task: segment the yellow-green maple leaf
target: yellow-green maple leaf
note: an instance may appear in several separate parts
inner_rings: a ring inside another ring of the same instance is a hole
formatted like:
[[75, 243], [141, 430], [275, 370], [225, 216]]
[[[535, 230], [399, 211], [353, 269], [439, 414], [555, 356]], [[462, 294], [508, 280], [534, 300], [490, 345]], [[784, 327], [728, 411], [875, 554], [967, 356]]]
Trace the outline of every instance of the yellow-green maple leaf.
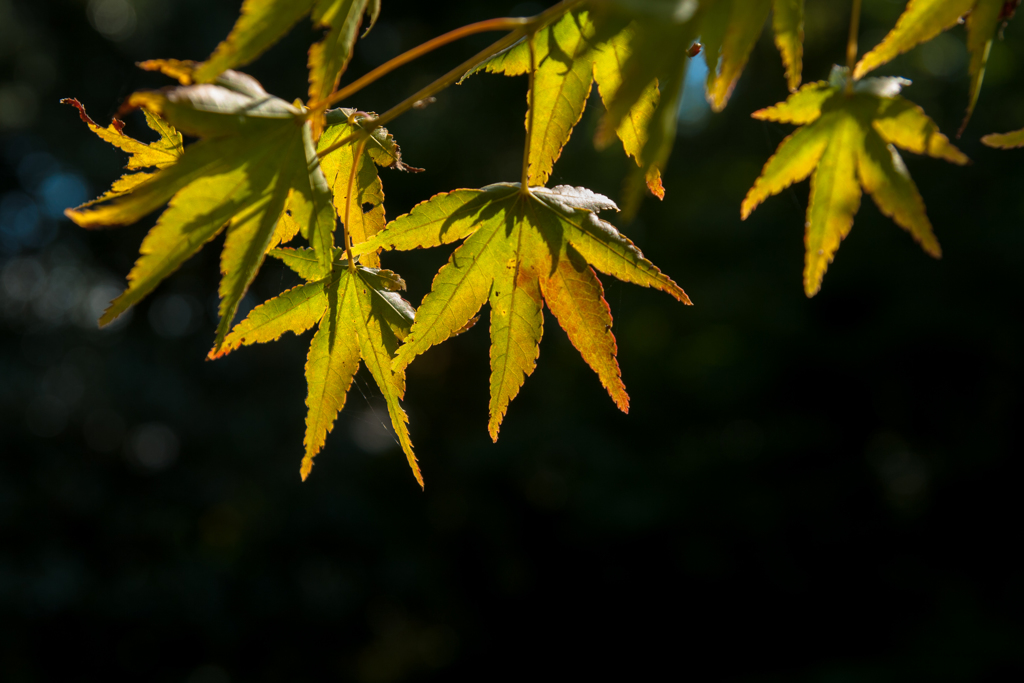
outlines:
[[101, 318], [101, 324], [108, 323], [141, 299], [226, 226], [227, 234], [221, 258], [220, 316], [216, 345], [220, 344], [229, 329], [238, 306], [269, 249], [292, 238], [299, 229], [320, 255], [322, 272], [329, 273], [335, 224], [330, 190], [321, 170], [305, 112], [266, 93], [254, 78], [229, 70], [216, 83], [134, 93], [127, 105], [144, 107], [186, 133], [202, 139], [186, 148], [180, 158], [125, 194], [65, 212], [79, 226], [93, 228], [131, 224], [170, 201], [169, 205], [145, 238], [140, 249], [141, 256], [130, 273], [128, 289], [114, 301]]
[[308, 250], [279, 249], [272, 252], [309, 282], [291, 289], [255, 308], [230, 332], [221, 348], [210, 352], [210, 358], [219, 357], [241, 346], [277, 340], [286, 332], [300, 334], [318, 324], [318, 329], [312, 338], [305, 368], [308, 389], [305, 446], [300, 475], [305, 479], [346, 401], [347, 393], [362, 360], [383, 394], [400, 445], [418, 483], [424, 485], [408, 431], [408, 418], [400, 403], [405, 391], [404, 369], [392, 369], [392, 359], [413, 322], [415, 311], [397, 292], [405, 289], [405, 282], [393, 272], [360, 266], [351, 271], [342, 259], [343, 252], [338, 249], [333, 272], [326, 278], [314, 279], [317, 256]]
[[988, 57], [999, 26], [1012, 18], [1018, 2], [1013, 0], [910, 0], [895, 26], [878, 45], [863, 56], [855, 67], [853, 75], [858, 79], [901, 54], [929, 40], [960, 22], [966, 15], [967, 35], [967, 44], [970, 55], [969, 69], [971, 80], [967, 112], [961, 128], [961, 133], [974, 111], [980, 92]]
[[765, 199], [810, 176], [811, 188], [806, 220], [804, 286], [808, 297], [818, 293], [825, 272], [843, 238], [849, 233], [860, 204], [861, 187], [869, 193], [881, 211], [913, 236], [926, 252], [938, 258], [941, 253], [921, 197], [896, 148], [927, 155], [963, 165], [970, 161], [939, 131], [937, 126], [918, 106], [898, 95], [906, 80], [897, 78], [872, 78], [856, 82], [850, 93], [846, 89], [845, 69], [835, 68], [830, 82], [809, 83], [782, 103], [754, 113], [753, 118], [802, 126], [781, 143], [746, 196], [740, 209], [743, 220]]
[[101, 127], [88, 116], [84, 107], [76, 98], [65, 98], [60, 102], [74, 106], [78, 111], [80, 117], [97, 136], [114, 146], [130, 154], [129, 160], [126, 166], [127, 173], [113, 183], [110, 189], [98, 198], [87, 203], [86, 206], [127, 193], [153, 176], [154, 172], [145, 169], [162, 169], [174, 164], [183, 152], [182, 137], [172, 126], [149, 111], [144, 112], [148, 127], [159, 135], [160, 139], [151, 143], [146, 143], [135, 139], [123, 133], [124, 123], [115, 118], [107, 128]]
[[[527, 128], [533, 116], [534, 123], [527, 163], [530, 184], [542, 185], [547, 183], [554, 165], [582, 115], [595, 79], [603, 101], [607, 103], [620, 86], [620, 66], [628, 57], [628, 43], [632, 33], [628, 27], [606, 41], [596, 41], [588, 12], [568, 12], [533, 36], [534, 57], [533, 89], [528, 94]], [[646, 139], [647, 123], [657, 104], [658, 94], [656, 83], [650, 83], [630, 109], [616, 130], [627, 154], [640, 163], [640, 154]], [[481, 70], [512, 76], [528, 74], [531, 66], [530, 45], [526, 39], [487, 61], [466, 76]], [[661, 198], [664, 194], [658, 169], [652, 168], [646, 181], [652, 192]]]
[[242, 5], [239, 18], [226, 39], [220, 43], [207, 61], [200, 64], [193, 75], [196, 82], [212, 82], [223, 72], [253, 61], [291, 29], [303, 16], [309, 13], [315, 29], [328, 29], [323, 39], [310, 47], [308, 58], [309, 74], [309, 102], [314, 103], [323, 100], [334, 91], [351, 58], [353, 49], [364, 15], [368, 15], [371, 29], [380, 12], [380, 0], [245, 0]]
[[355, 251], [409, 249], [437, 246], [463, 240], [433, 281], [431, 292], [425, 296], [409, 335], [395, 357], [394, 368], [403, 370], [415, 357], [461, 331], [487, 301], [491, 307], [490, 435], [495, 439], [508, 406], [536, 365], [543, 325], [543, 307], [545, 302], [620, 409], [628, 410], [628, 400], [620, 374], [610, 312], [594, 269], [628, 282], [665, 291], [683, 303], [690, 303], [682, 289], [649, 262], [629, 240], [596, 215], [599, 210], [617, 208], [608, 198], [585, 189], [566, 186], [521, 190], [518, 183], [501, 183], [476, 190], [466, 189], [437, 195], [393, 222]]

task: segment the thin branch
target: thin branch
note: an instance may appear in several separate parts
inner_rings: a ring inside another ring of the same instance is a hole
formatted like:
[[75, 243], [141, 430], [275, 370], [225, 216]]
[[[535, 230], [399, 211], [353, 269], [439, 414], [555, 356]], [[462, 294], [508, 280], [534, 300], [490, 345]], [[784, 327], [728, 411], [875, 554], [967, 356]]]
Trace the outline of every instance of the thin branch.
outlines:
[[317, 113], [324, 111], [332, 105], [349, 97], [394, 70], [438, 48], [465, 37], [483, 32], [513, 30], [529, 23], [529, 18], [497, 18], [464, 26], [432, 39], [413, 48], [381, 65], [345, 87], [337, 91], [318, 103], [310, 103], [310, 108]]
[[[368, 135], [378, 127], [383, 126], [413, 108], [416, 103], [431, 97], [460, 79], [469, 71], [496, 54], [511, 46], [528, 33], [537, 31], [585, 0], [564, 0], [530, 19], [505, 36], [393, 107], [371, 122], [363, 131]], [[358, 137], [362, 134], [355, 133], [318, 152], [320, 159]], [[352, 86], [331, 96], [331, 101], [340, 100], [339, 94], [350, 90]]]
[[852, 75], [856, 62], [858, 50], [858, 44], [859, 24], [861, 12], [861, 0], [853, 0], [852, 5], [846, 56], [847, 58], [847, 65], [849, 72], [847, 86], [847, 92], [852, 91]]

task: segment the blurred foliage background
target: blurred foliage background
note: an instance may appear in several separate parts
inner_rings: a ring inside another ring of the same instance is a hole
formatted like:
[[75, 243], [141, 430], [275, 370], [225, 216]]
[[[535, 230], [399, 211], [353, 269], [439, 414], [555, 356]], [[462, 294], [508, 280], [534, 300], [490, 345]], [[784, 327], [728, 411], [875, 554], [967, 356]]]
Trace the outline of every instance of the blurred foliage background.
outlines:
[[[203, 59], [231, 29], [239, 0], [0, 0], [0, 677], [5, 681], [125, 680], [189, 682], [352, 680], [378, 682], [614, 673], [645, 677], [658, 670], [707, 681], [1004, 681], [1024, 674], [1024, 580], [1012, 548], [1020, 546], [1021, 382], [1024, 151], [999, 152], [979, 145], [979, 135], [1024, 127], [1024, 45], [1019, 18], [995, 47], [978, 110], [960, 145], [975, 163], [965, 169], [905, 154], [946, 254], [934, 262], [866, 199], [818, 297], [807, 301], [801, 289], [806, 182], [739, 221], [739, 201], [789, 127], [753, 121], [748, 113], [786, 97], [780, 61], [766, 32], [725, 113], [711, 116], [695, 85], [682, 102], [678, 143], [666, 175], [667, 199], [647, 201], [636, 221], [619, 227], [692, 295], [695, 307], [605, 278], [633, 410], [620, 415], [550, 315], [538, 370], [512, 405], [497, 445], [486, 436], [487, 325], [482, 324], [412, 364], [406, 405], [427, 485], [421, 493], [388, 432], [376, 387], [362, 374], [307, 483], [298, 478], [303, 428], [305, 337], [239, 351], [216, 363], [203, 360], [214, 330], [218, 246], [210, 246], [119, 324], [100, 331], [93, 322], [123, 282], [148, 225], [88, 234], [62, 218], [62, 209], [100, 193], [119, 173], [125, 157], [93, 136], [60, 97], [77, 97], [104, 126], [127, 93], [168, 82], [133, 68], [136, 60], [160, 57]], [[382, 172], [389, 218], [439, 191], [518, 179], [526, 80], [479, 75], [391, 126], [420, 175]], [[477, 19], [535, 12], [543, 5], [385, 0], [379, 24], [357, 48], [349, 79], [432, 36]], [[915, 80], [906, 93], [952, 134], [968, 97], [964, 32], [958, 27], [882, 69]], [[601, 105], [593, 101], [552, 178], [617, 197], [630, 163], [617, 148], [595, 153], [591, 143]], [[482, 35], [442, 50], [367, 89], [352, 105], [382, 111], [493, 39]], [[805, 80], [823, 79], [844, 54], [847, 4], [808, 0]], [[248, 70], [286, 100], [306, 96], [305, 49], [316, 36], [305, 21]], [[409, 299], [418, 303], [449, 250], [384, 256], [410, 283]], [[876, 44], [905, 6], [894, 0], [867, 0], [860, 48]], [[286, 270], [269, 262], [254, 285], [248, 307], [294, 284]], [[146, 137], [141, 119], [132, 117], [128, 132]]]

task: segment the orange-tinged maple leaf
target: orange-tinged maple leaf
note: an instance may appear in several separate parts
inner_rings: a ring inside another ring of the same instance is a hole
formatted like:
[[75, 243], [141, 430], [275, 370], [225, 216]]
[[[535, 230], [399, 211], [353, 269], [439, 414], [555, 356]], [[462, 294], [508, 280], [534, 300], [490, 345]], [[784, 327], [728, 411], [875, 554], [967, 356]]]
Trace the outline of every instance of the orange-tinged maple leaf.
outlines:
[[611, 316], [595, 269], [628, 282], [665, 291], [683, 303], [690, 303], [684, 291], [646, 259], [630, 241], [597, 215], [597, 211], [617, 208], [610, 199], [582, 188], [563, 186], [522, 190], [518, 183], [502, 183], [475, 190], [459, 190], [435, 196], [389, 224], [385, 230], [355, 248], [355, 252], [428, 247], [464, 240], [435, 278], [430, 292], [423, 300], [407, 339], [396, 355], [394, 367], [402, 370], [418, 355], [462, 330], [486, 301], [491, 306], [490, 436], [495, 439], [509, 404], [536, 365], [543, 328], [543, 309], [545, 302], [620, 409], [628, 410], [628, 401], [616, 357], [616, 343], [611, 331]]

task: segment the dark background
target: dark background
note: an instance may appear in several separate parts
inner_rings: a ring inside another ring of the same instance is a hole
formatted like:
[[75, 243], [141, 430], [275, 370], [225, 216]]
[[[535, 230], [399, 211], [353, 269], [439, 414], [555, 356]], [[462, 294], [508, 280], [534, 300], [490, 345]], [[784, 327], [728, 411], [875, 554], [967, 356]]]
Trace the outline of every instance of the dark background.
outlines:
[[[801, 288], [806, 182], [766, 203], [746, 222], [739, 221], [739, 201], [789, 127], [752, 121], [748, 113], [786, 97], [780, 61], [766, 31], [725, 114], [709, 115], [693, 91], [686, 99], [662, 204], [652, 199], [623, 231], [688, 291], [696, 306], [605, 278], [632, 412], [620, 415], [550, 315], [538, 368], [511, 407], [497, 445], [487, 437], [487, 324], [432, 350], [410, 367], [406, 405], [427, 485], [421, 492], [387, 432], [378, 390], [363, 370], [308, 482], [300, 483], [307, 336], [204, 361], [213, 333], [219, 242], [211, 244], [114, 329], [96, 330], [95, 318], [122, 286], [148, 224], [89, 234], [62, 218], [61, 209], [98, 194], [118, 175], [126, 157], [93, 136], [60, 97], [78, 97], [103, 125], [131, 91], [168, 82], [132, 66], [145, 57], [204, 58], [231, 29], [238, 0], [0, 0], [0, 677], [5, 681], [357, 681], [446, 680], [616, 673], [647, 678], [659, 670], [695, 681], [1005, 681], [1024, 675], [1024, 588], [1020, 560], [1020, 416], [1024, 152], [981, 147], [980, 134], [1024, 127], [1024, 77], [1020, 19], [994, 48], [978, 111], [960, 145], [975, 163], [966, 168], [905, 154], [946, 254], [933, 261], [866, 198], [818, 297], [808, 301]], [[390, 126], [421, 175], [382, 171], [390, 218], [439, 191], [518, 179], [526, 80], [480, 75]], [[358, 48], [347, 80], [434, 35], [471, 21], [543, 7], [384, 1], [380, 23]], [[906, 93], [951, 134], [959, 125], [968, 94], [963, 29], [958, 28], [880, 70], [916, 80]], [[617, 147], [598, 153], [590, 143], [602, 107], [594, 100], [551, 179], [617, 196], [630, 163]], [[373, 86], [351, 104], [381, 112], [489, 42], [478, 37], [440, 51]], [[286, 100], [305, 96], [305, 49], [316, 36], [305, 20], [248, 70]], [[809, 0], [805, 80], [824, 78], [845, 49], [846, 4]], [[450, 249], [384, 256], [410, 283], [409, 299], [418, 303]], [[860, 45], [873, 46], [893, 24], [903, 2], [867, 1]], [[294, 283], [279, 264], [267, 263], [253, 287], [249, 307]], [[149, 134], [137, 116], [128, 132]]]

